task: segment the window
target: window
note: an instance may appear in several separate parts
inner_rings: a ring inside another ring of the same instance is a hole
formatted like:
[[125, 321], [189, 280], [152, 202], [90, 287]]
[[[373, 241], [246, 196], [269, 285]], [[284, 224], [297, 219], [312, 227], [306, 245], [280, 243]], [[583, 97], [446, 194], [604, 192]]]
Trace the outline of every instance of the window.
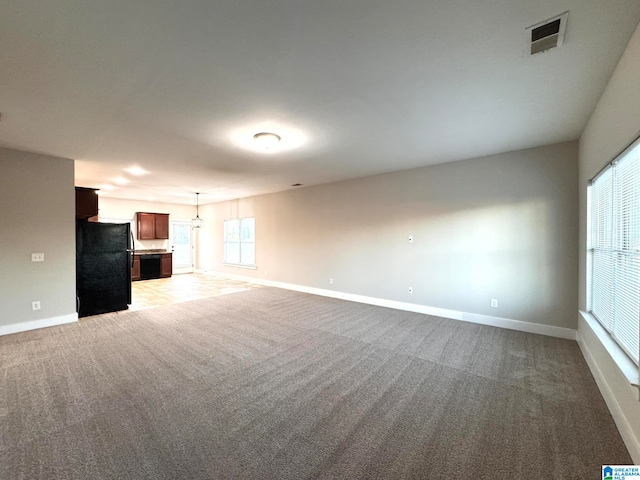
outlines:
[[588, 253], [590, 283], [589, 310], [637, 365], [640, 354], [639, 338], [640, 300], [640, 139], [638, 139], [592, 180], [590, 188], [590, 229]]
[[243, 218], [241, 219], [229, 219], [224, 221], [224, 263], [228, 264], [255, 267], [255, 218]]

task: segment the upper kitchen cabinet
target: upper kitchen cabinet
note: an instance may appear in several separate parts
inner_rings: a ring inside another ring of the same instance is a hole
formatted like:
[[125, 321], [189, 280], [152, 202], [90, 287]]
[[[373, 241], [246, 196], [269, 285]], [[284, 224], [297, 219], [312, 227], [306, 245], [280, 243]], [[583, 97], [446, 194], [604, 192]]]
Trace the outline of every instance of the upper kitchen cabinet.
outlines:
[[137, 212], [137, 239], [155, 239], [155, 213], [149, 213]]
[[75, 187], [76, 203], [76, 219], [89, 219], [98, 215], [98, 198], [97, 189], [81, 187]]
[[155, 231], [156, 239], [169, 239], [169, 214], [155, 214]]
[[138, 212], [136, 213], [137, 221], [137, 238], [140, 240], [167, 239], [169, 238], [169, 214]]

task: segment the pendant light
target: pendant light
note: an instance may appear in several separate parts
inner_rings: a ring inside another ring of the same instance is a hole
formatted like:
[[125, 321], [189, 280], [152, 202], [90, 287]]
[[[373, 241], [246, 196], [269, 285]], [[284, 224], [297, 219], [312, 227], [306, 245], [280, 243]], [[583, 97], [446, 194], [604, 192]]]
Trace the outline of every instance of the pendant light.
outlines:
[[192, 219], [192, 227], [195, 228], [201, 228], [202, 224], [202, 220], [199, 216], [199, 193], [196, 192], [196, 217]]

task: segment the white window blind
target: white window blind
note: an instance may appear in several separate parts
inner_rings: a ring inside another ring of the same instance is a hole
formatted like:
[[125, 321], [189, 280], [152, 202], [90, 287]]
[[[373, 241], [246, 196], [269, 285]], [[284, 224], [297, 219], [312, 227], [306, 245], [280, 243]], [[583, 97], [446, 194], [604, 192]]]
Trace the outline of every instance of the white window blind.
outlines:
[[640, 351], [639, 341], [640, 331], [640, 138], [592, 180], [590, 190], [590, 223], [589, 259], [590, 281], [590, 309], [592, 313], [637, 365], [639, 363]]
[[240, 219], [229, 219], [224, 221], [224, 263], [236, 265], [249, 266], [255, 266], [255, 218], [244, 218]]

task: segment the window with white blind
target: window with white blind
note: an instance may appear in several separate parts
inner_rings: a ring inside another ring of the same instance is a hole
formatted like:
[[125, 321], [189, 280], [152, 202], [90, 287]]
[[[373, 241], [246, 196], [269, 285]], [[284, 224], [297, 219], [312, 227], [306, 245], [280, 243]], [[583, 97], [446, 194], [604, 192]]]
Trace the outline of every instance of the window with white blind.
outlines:
[[640, 139], [638, 139], [592, 180], [590, 187], [590, 229], [588, 253], [590, 290], [589, 307], [590, 311], [634, 362], [638, 365], [640, 354], [639, 338], [640, 328]]
[[224, 263], [226, 264], [250, 267], [255, 267], [255, 218], [237, 218], [224, 220]]

